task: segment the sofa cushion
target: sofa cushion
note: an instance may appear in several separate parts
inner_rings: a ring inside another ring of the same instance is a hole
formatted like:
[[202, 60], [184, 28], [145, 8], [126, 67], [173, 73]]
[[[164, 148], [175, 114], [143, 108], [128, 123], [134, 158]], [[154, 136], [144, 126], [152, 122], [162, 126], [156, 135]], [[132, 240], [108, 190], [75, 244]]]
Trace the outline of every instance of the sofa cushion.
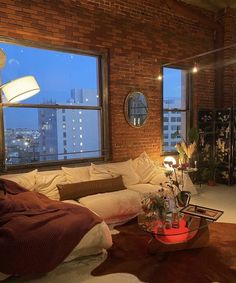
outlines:
[[113, 174], [122, 175], [125, 186], [133, 185], [138, 183], [140, 182], [140, 178], [136, 172], [135, 171], [132, 164], [132, 160], [130, 158], [130, 160], [123, 162], [112, 163], [108, 163], [107, 166], [108, 170]]
[[92, 163], [91, 162], [91, 166], [89, 168], [90, 179], [93, 180], [108, 179], [117, 176], [116, 174], [112, 174], [108, 169], [106, 165], [108, 164], [105, 164], [97, 165]]
[[165, 170], [159, 169], [158, 168], [150, 181], [150, 183], [154, 185], [158, 185], [162, 184], [164, 187], [167, 182], [168, 182], [168, 178], [165, 173]]
[[142, 195], [149, 193], [159, 192], [159, 191], [162, 187], [160, 185], [144, 184], [134, 184], [136, 185], [132, 185], [127, 187], [128, 189], [139, 193], [142, 198]]
[[34, 190], [45, 195], [49, 198], [54, 200], [58, 200], [60, 199], [59, 194], [57, 187], [57, 183], [58, 184], [66, 183], [67, 181], [66, 177], [62, 170], [54, 173], [53, 171], [48, 172], [47, 170], [44, 174], [44, 172], [38, 172], [36, 175], [36, 183], [34, 187]]
[[132, 165], [132, 160], [128, 160], [128, 161], [112, 163], [101, 164], [97, 165], [95, 164], [91, 164], [90, 171], [90, 175], [91, 179], [102, 179], [107, 178], [116, 177], [120, 175], [123, 177], [123, 181], [125, 185], [125, 186], [139, 183], [140, 179], [136, 172], [135, 171]]
[[65, 175], [68, 182], [71, 183], [81, 182], [90, 180], [89, 170], [89, 166], [84, 166], [80, 167], [61, 167], [61, 168]]
[[28, 189], [29, 190], [33, 192], [36, 181], [36, 177], [37, 169], [34, 170], [30, 172], [18, 174], [4, 175], [0, 176], [0, 178], [9, 180], [15, 182], [24, 188]]
[[128, 189], [126, 190], [93, 195], [85, 197], [79, 199], [79, 202], [85, 206], [99, 215], [100, 217], [104, 219], [107, 224], [118, 224], [123, 223], [131, 219], [136, 216], [141, 210], [141, 199], [139, 193]]
[[97, 180], [67, 184], [61, 185], [57, 185], [59, 192], [60, 196], [60, 200], [77, 199], [83, 197], [100, 193], [111, 192], [126, 189], [123, 183], [122, 176], [117, 176], [119, 177], [109, 179]]
[[140, 156], [133, 160], [133, 166], [135, 170], [135, 171], [139, 176], [141, 180], [141, 183], [148, 183], [155, 175], [157, 171], [157, 169], [154, 163], [147, 154], [146, 152], [143, 152]]

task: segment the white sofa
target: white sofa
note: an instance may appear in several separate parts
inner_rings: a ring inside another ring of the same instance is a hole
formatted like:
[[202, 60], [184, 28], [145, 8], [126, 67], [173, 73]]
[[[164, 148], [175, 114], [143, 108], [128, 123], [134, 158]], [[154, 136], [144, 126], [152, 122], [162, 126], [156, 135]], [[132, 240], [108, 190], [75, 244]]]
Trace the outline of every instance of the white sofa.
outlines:
[[[26, 173], [0, 176], [0, 178], [4, 178], [12, 180], [18, 183], [29, 190], [39, 192], [54, 200], [61, 200], [57, 186], [59, 184], [77, 183], [112, 178], [121, 175], [125, 186], [127, 190], [119, 190], [111, 192], [101, 193], [85, 196], [75, 200], [85, 206], [102, 217], [107, 224], [117, 225], [125, 222], [138, 215], [141, 209], [141, 201], [143, 194], [159, 191], [161, 187], [165, 187], [165, 182], [167, 182], [167, 178], [162, 168], [158, 168], [145, 152], [135, 159], [122, 162], [101, 164], [97, 165], [93, 164], [89, 166], [71, 167], [63, 167], [59, 170], [45, 171], [39, 172], [36, 170]], [[195, 194], [196, 190], [189, 177], [185, 175], [185, 182], [188, 190]]]

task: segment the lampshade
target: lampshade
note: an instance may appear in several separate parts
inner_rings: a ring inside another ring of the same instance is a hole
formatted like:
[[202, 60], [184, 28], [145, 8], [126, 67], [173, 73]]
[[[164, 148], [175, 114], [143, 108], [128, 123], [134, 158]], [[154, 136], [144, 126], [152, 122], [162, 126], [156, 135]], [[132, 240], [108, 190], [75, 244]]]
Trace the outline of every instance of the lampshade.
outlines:
[[164, 165], [166, 168], [170, 168], [174, 165], [176, 165], [176, 159], [175, 158], [171, 156], [168, 156], [164, 158]]
[[40, 88], [37, 82], [33, 76], [26, 76], [14, 80], [1, 86], [0, 88], [1, 88], [8, 102], [18, 102], [22, 100], [24, 100], [34, 95], [40, 91]]

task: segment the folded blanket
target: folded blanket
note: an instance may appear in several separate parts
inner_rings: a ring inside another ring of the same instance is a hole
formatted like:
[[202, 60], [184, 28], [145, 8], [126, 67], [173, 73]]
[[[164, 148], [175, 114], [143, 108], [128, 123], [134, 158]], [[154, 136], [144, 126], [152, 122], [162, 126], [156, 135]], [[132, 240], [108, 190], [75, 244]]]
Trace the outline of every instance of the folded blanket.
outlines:
[[7, 274], [20, 275], [26, 275], [49, 272], [64, 260], [79, 242], [86, 233], [94, 226], [102, 220], [99, 217], [86, 208], [81, 206], [51, 200], [39, 193], [28, 191], [12, 181], [0, 179], [0, 190], [5, 190], [5, 195], [1, 194], [0, 201], [0, 272]]

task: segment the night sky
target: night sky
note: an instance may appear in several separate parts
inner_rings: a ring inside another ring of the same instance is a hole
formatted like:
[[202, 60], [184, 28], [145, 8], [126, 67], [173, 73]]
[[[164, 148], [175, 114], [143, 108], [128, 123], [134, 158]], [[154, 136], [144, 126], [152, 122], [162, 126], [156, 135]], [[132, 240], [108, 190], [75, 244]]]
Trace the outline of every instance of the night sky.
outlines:
[[[52, 100], [59, 104], [65, 103], [70, 97], [70, 93], [72, 88], [98, 89], [97, 82], [97, 58], [93, 56], [88, 56], [62, 52], [35, 48], [16, 45], [4, 43], [0, 43], [0, 48], [2, 48], [7, 58], [7, 63], [1, 72], [2, 76], [2, 82], [5, 83], [23, 76], [32, 75], [36, 78], [41, 90], [38, 94], [26, 100], [22, 101], [22, 103], [34, 103], [38, 104], [43, 103], [47, 100]], [[5, 128], [16, 128], [23, 127], [33, 129], [38, 129], [38, 124], [37, 109], [21, 109], [7, 108], [5, 111]]]

